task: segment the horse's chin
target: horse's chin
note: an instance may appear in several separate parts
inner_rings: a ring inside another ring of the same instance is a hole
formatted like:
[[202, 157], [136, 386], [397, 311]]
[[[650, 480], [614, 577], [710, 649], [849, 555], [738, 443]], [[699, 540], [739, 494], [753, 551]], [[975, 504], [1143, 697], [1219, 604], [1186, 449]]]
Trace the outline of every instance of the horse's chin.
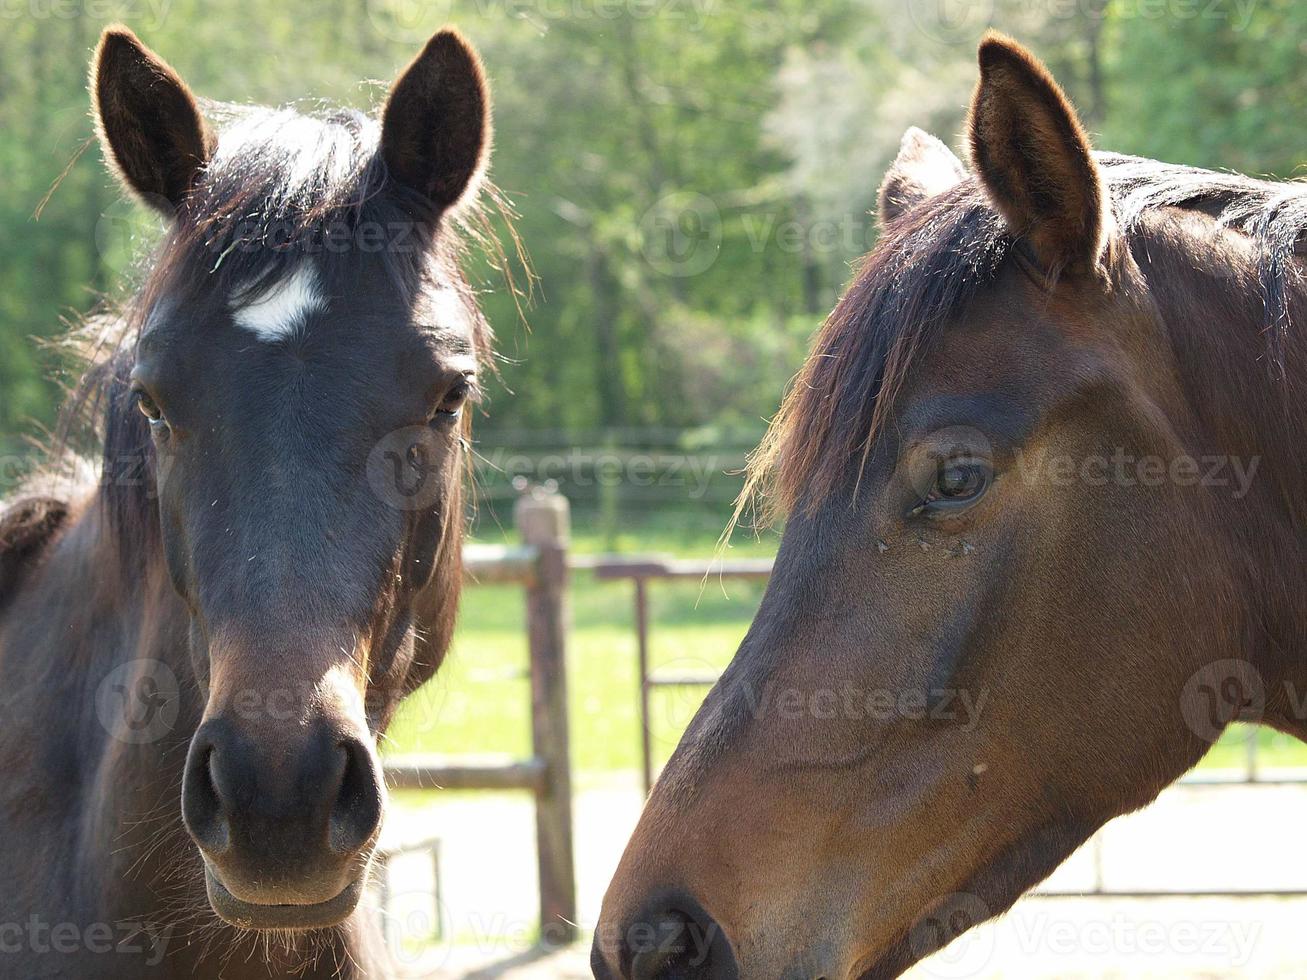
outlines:
[[215, 913], [227, 924], [246, 930], [309, 930], [326, 928], [340, 924], [351, 915], [359, 903], [364, 889], [365, 875], [361, 875], [334, 897], [321, 902], [305, 904], [262, 904], [245, 901], [233, 895], [206, 863], [205, 876], [208, 899]]

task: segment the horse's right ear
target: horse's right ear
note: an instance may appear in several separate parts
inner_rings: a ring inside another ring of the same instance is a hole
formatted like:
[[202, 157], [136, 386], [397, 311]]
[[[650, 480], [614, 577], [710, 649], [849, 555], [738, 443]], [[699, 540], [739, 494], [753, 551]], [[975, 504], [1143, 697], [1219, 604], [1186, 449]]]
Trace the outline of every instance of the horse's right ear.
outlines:
[[490, 96], [479, 56], [458, 32], [447, 29], [437, 33], [394, 83], [383, 111], [381, 149], [390, 174], [402, 184], [417, 191], [442, 209], [455, 205], [476, 182], [485, 168], [490, 140]]
[[1114, 231], [1111, 206], [1087, 137], [1071, 104], [1046, 68], [1024, 47], [1007, 37], [991, 31], [979, 47], [980, 80], [973, 96], [969, 124], [973, 168], [978, 172], [991, 201], [1006, 221], [1010, 234], [1027, 242], [1041, 266], [1054, 276], [1063, 270], [1092, 274], [1097, 271]]
[[914, 126], [906, 131], [902, 139], [899, 154], [888, 171], [878, 191], [878, 215], [882, 228], [919, 203], [954, 186], [965, 177], [965, 170], [960, 160], [941, 140]]
[[187, 86], [168, 64], [152, 52], [126, 27], [111, 26], [103, 32], [91, 67], [91, 85], [97, 129], [105, 156], [126, 187], [153, 206], [169, 214], [180, 204], [214, 149], [214, 141]]

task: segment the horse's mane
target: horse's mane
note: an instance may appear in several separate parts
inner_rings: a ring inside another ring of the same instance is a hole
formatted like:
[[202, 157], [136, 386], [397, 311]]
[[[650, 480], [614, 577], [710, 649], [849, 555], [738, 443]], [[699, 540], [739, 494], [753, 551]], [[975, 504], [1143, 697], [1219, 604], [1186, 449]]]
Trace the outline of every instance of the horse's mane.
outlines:
[[139, 332], [162, 295], [177, 302], [201, 293], [251, 298], [289, 274], [306, 254], [314, 255], [320, 280], [329, 292], [357, 251], [323, 246], [327, 234], [390, 234], [404, 228], [404, 247], [372, 247], [394, 288], [409, 296], [427, 279], [457, 290], [472, 318], [474, 351], [482, 365], [493, 368], [492, 333], [461, 266], [468, 252], [479, 248], [514, 290], [509, 260], [492, 226], [496, 218], [506, 226], [518, 260], [523, 256], [511, 225], [511, 208], [487, 179], [452, 212], [436, 216], [426, 200], [391, 181], [379, 148], [380, 126], [373, 118], [355, 110], [251, 107], [205, 102], [203, 111], [219, 132], [217, 150], [153, 254], [142, 264], [141, 286], [125, 304], [100, 310], [70, 331], [67, 346], [80, 368], [80, 379], [64, 401], [45, 473], [59, 473], [77, 455], [99, 456], [99, 493], [124, 554], [139, 554], [154, 528], [149, 430], [131, 404], [128, 382]]
[[[927, 349], [949, 318], [960, 312], [979, 290], [996, 279], [1014, 243], [974, 175], [914, 208], [884, 228], [880, 240], [816, 336], [809, 357], [791, 385], [758, 450], [752, 455], [731, 527], [748, 510], [764, 520], [782, 515], [797, 506], [816, 507], [848, 479], [849, 467], [865, 457], [885, 423], [920, 351]], [[1219, 226], [1244, 232], [1254, 244], [1257, 258], [1256, 274], [1232, 280], [1232, 288], [1258, 289], [1272, 375], [1282, 377], [1294, 303], [1301, 300], [1303, 274], [1294, 253], [1307, 228], [1307, 183], [1265, 181], [1116, 154], [1095, 154], [1108, 186], [1118, 226], [1131, 247], [1148, 243], [1148, 217], [1170, 207], [1209, 214]]]

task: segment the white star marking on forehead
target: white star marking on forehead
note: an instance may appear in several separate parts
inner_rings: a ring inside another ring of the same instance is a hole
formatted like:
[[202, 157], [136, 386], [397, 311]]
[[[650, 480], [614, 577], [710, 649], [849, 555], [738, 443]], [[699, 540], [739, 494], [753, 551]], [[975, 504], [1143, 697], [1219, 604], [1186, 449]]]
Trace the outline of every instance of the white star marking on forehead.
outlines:
[[310, 263], [306, 262], [299, 266], [288, 276], [273, 284], [248, 300], [232, 306], [232, 317], [237, 324], [267, 342], [274, 342], [288, 338], [301, 326], [308, 315], [326, 308], [326, 301], [319, 291], [317, 272]]

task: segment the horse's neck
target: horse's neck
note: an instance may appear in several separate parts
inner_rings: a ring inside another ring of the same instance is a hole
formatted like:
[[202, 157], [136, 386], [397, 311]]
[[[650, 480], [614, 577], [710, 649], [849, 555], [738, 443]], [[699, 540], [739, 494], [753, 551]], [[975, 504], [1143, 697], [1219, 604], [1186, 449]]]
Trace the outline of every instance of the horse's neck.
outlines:
[[[1168, 263], [1169, 282], [1161, 284], [1162, 310], [1174, 339], [1178, 368], [1199, 433], [1200, 468], [1223, 532], [1228, 533], [1234, 564], [1242, 580], [1249, 650], [1231, 652], [1253, 658], [1267, 681], [1268, 720], [1307, 739], [1307, 469], [1301, 456], [1307, 441], [1307, 399], [1298, 394], [1307, 376], [1307, 293], [1291, 274], [1284, 278], [1294, 323], [1272, 346], [1263, 325], [1266, 299], [1245, 275], [1186, 275], [1188, 262]], [[1153, 278], [1155, 295], [1163, 277]]]

